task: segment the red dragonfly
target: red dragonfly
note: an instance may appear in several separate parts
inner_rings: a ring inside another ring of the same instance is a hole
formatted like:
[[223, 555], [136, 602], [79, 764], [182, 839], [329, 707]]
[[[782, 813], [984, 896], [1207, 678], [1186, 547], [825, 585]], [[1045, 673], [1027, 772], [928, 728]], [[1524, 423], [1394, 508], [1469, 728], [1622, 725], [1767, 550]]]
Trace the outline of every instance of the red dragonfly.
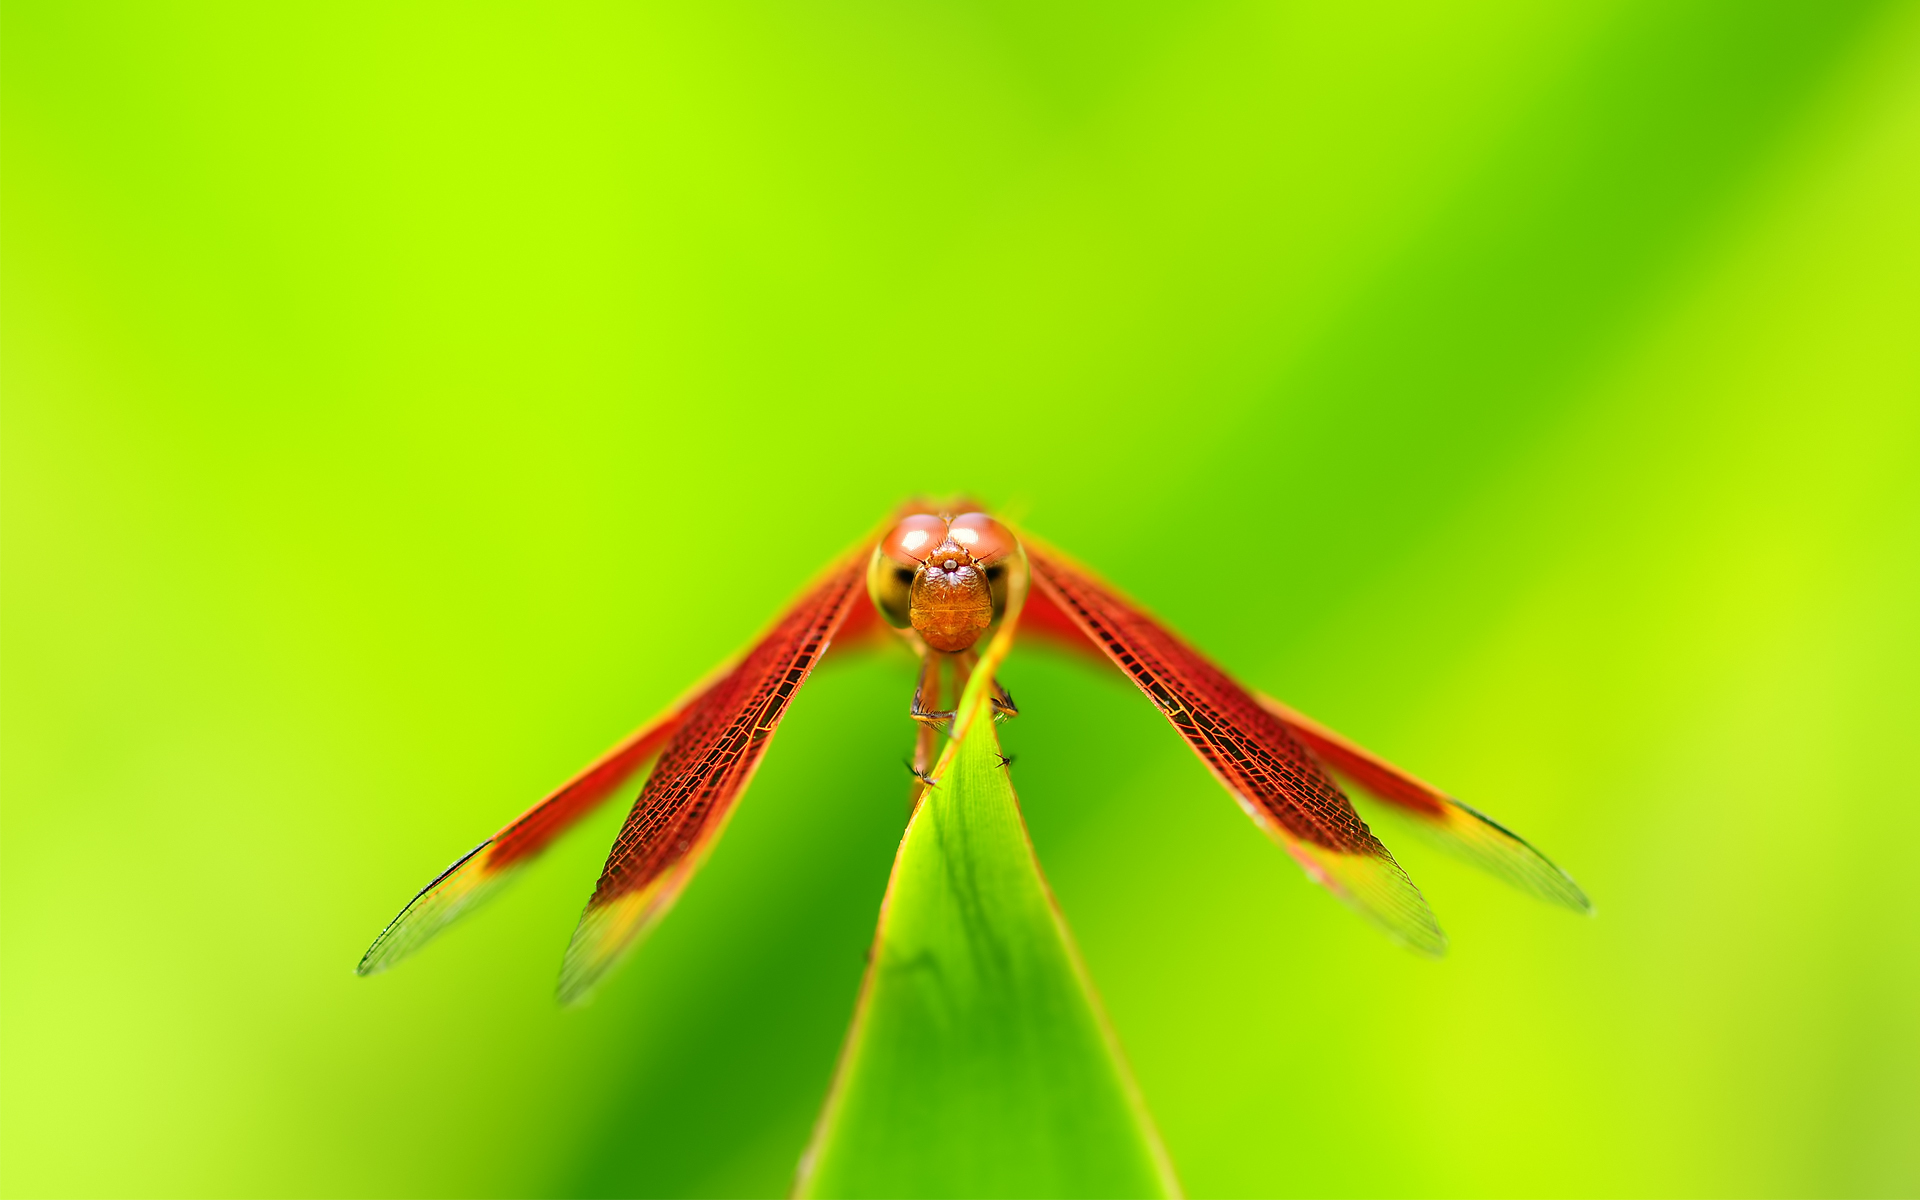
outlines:
[[[754, 645], [430, 882], [383, 931], [359, 963], [359, 974], [377, 973], [400, 961], [481, 900], [654, 759], [658, 760], [621, 829], [566, 954], [558, 990], [562, 1001], [577, 1002], [671, 905], [711, 850], [790, 703], [829, 646], [877, 641], [891, 629], [914, 647], [922, 662], [909, 710], [920, 728], [913, 764], [916, 794], [935, 783], [928, 771], [955, 714], [940, 707], [978, 669], [994, 670], [1014, 628], [1119, 666], [1175, 727], [1254, 822], [1282, 844], [1312, 878], [1408, 946], [1438, 955], [1447, 941], [1420, 891], [1352, 807], [1334, 775], [1414, 817], [1473, 862], [1540, 898], [1586, 913], [1592, 905], [1573, 879], [1507, 828], [1277, 701], [1248, 691], [1133, 602], [1055, 550], [960, 501], [952, 506], [909, 503], [879, 533], [820, 576]], [[1010, 695], [992, 679], [992, 706], [996, 719], [1018, 714]], [[991, 629], [1006, 634], [984, 664], [977, 645]]]

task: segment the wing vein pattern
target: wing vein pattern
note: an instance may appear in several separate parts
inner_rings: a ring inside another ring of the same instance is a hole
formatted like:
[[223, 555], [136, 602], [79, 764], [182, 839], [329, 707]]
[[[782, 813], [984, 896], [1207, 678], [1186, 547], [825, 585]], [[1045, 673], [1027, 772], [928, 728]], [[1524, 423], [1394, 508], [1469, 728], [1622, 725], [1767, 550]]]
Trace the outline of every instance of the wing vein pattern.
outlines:
[[549, 795], [450, 866], [418, 893], [372, 944], [356, 970], [363, 975], [384, 971], [413, 953], [459, 917], [474, 910], [559, 835], [582, 819], [642, 768], [671, 739], [699, 694], [695, 692], [618, 744]]
[[1236, 682], [1139, 608], [1096, 579], [1028, 541], [1027, 550], [1037, 585], [1141, 688], [1252, 818], [1285, 845], [1309, 874], [1400, 940], [1426, 952], [1440, 953], [1446, 942], [1423, 897], [1314, 757], [1282, 723]]
[[695, 701], [649, 777], [619, 833], [567, 953], [560, 984], [562, 1000], [579, 1001], [615, 961], [665, 912], [709, 851], [763, 755], [790, 702], [818, 662], [847, 615], [864, 596], [864, 559], [845, 563], [806, 594], [731, 670]]
[[[1540, 899], [1590, 916], [1594, 907], [1576, 882], [1528, 841], [1499, 822], [1270, 697], [1256, 694], [1253, 698], [1297, 739], [1321, 766], [1395, 812], [1412, 818], [1404, 827], [1443, 850]], [[1108, 658], [1105, 645], [1045, 590], [1037, 589], [1023, 619], [1023, 631], [1078, 655], [1098, 659]]]

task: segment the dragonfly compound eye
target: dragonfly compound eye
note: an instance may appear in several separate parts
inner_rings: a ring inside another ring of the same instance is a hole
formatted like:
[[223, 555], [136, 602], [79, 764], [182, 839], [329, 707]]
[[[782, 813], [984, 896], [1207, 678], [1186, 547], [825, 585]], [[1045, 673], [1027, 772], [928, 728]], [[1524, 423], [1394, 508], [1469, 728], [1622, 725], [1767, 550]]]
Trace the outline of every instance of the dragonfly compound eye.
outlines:
[[904, 518], [881, 539], [870, 561], [867, 580], [869, 595], [884, 618], [893, 626], [904, 628], [910, 624], [910, 588], [921, 563], [947, 538], [947, 523], [937, 516], [922, 514]]
[[975, 562], [983, 566], [989, 566], [1012, 552], [1017, 543], [1013, 534], [1005, 526], [986, 514], [975, 512], [956, 516], [949, 524], [947, 536], [969, 552]]
[[953, 541], [965, 547], [976, 562], [984, 569], [991, 593], [993, 617], [997, 619], [1004, 613], [1007, 601], [1007, 575], [1010, 557], [1020, 548], [1017, 537], [1004, 525], [984, 513], [970, 512], [954, 518], [950, 523], [949, 535]]
[[912, 569], [918, 567], [948, 536], [947, 522], [940, 517], [927, 514], [919, 514], [902, 519], [880, 542], [878, 550], [897, 564]]

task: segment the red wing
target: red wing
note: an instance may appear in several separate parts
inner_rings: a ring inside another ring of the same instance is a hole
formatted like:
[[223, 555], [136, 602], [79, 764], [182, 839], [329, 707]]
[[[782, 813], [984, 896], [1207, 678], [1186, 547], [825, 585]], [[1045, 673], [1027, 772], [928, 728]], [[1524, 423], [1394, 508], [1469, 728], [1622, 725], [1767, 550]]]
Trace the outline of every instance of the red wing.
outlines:
[[[1257, 702], [1281, 723], [1321, 763], [1364, 792], [1417, 818], [1414, 827], [1426, 831], [1445, 849], [1540, 899], [1591, 914], [1592, 905], [1574, 880], [1522, 838], [1489, 817], [1389, 763], [1342, 736], [1267, 696], [1256, 695]], [[1079, 653], [1101, 658], [1104, 645], [1043, 588], [1035, 589], [1023, 617], [1022, 632]]]
[[413, 953], [456, 918], [478, 906], [523, 865], [639, 771], [674, 736], [693, 704], [711, 684], [704, 684], [647, 725], [635, 732], [532, 808], [450, 866], [410, 901], [373, 943], [357, 967], [358, 975], [381, 972]]
[[855, 604], [833, 639], [843, 651], [857, 647], [869, 648], [895, 639], [895, 632], [880, 616], [878, 608], [872, 604]]
[[597, 886], [568, 948], [559, 986], [562, 1001], [580, 1001], [621, 955], [668, 909], [711, 848], [763, 754], [790, 701], [851, 612], [865, 599], [865, 553], [841, 566], [810, 590], [736, 666], [695, 699], [644, 787], [617, 838]]
[[1291, 729], [1320, 761], [1371, 795], [1418, 818], [1418, 827], [1430, 831], [1444, 848], [1538, 898], [1590, 915], [1594, 907], [1574, 880], [1523, 839], [1485, 815], [1273, 699], [1261, 695], [1260, 704]]
[[1285, 846], [1311, 876], [1408, 945], [1436, 955], [1444, 949], [1445, 938], [1421, 894], [1301, 742], [1245, 690], [1147, 614], [1091, 576], [1029, 541], [1026, 546], [1038, 595], [1051, 601], [1149, 696], [1253, 819]]

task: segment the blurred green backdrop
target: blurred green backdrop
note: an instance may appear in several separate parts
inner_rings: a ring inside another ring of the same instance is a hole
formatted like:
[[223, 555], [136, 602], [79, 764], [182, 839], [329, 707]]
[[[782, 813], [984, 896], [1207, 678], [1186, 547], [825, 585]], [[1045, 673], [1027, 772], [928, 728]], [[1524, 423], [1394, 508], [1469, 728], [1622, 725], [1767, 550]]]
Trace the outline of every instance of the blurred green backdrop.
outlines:
[[784, 1191], [828, 1081], [905, 811], [906, 662], [831, 660], [797, 705], [727, 838], [667, 923], [584, 1012], [551, 1003], [556, 966], [624, 803], [568, 839], [514, 891], [390, 977], [354, 979], [358, 954], [416, 886], [732, 652], [817, 567], [909, 492], [971, 489], [1108, 574], [1241, 675], [1514, 824], [1579, 877], [1601, 910], [1582, 923], [1409, 844], [1400, 851], [1455, 940], [1440, 964], [1406, 955], [1303, 881], [1129, 686], [1029, 649], [1006, 674], [1026, 714], [1006, 731], [1034, 840], [1187, 1188], [1195, 1195], [1912, 1194], [1920, 1189], [1920, 805], [1911, 764], [1920, 700], [1920, 7], [1912, 3], [1283, 4], [99, 4], [8, 0], [0, 20], [4, 146], [0, 937], [0, 1188], [10, 1195], [734, 1195]]

